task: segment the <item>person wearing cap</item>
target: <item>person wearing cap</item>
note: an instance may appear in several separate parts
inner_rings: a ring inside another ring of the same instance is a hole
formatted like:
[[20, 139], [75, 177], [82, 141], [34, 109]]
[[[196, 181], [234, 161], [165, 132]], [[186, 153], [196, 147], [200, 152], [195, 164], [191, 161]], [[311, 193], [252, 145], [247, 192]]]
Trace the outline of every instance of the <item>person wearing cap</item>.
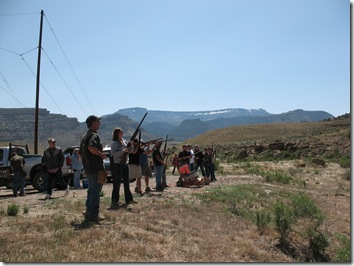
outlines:
[[82, 162], [81, 157], [79, 153], [79, 148], [75, 148], [71, 157], [71, 163], [74, 174], [73, 180], [74, 182], [74, 189], [80, 189], [80, 179], [82, 168]]
[[156, 191], [163, 191], [164, 189], [162, 185], [162, 178], [164, 167], [167, 164], [163, 161], [162, 157], [163, 158], [160, 150], [162, 142], [161, 141], [157, 141], [159, 142], [156, 142], [152, 156], [153, 160], [155, 174], [156, 182]]
[[25, 180], [26, 172], [24, 171], [24, 167], [25, 161], [23, 157], [16, 154], [18, 153], [14, 152], [13, 151], [10, 163], [11, 168], [14, 173], [13, 188], [13, 193], [14, 197], [18, 197], [18, 190], [20, 190], [20, 196], [24, 196], [25, 195], [24, 190], [25, 184]]
[[61, 167], [62, 169], [64, 162], [64, 156], [61, 148], [56, 146], [56, 140], [53, 138], [49, 138], [48, 141], [49, 146], [45, 149], [42, 157], [42, 161], [47, 170], [47, 193], [45, 199], [52, 199], [52, 184], [53, 180], [57, 180], [57, 181], [61, 187], [65, 187], [65, 196], [69, 195], [69, 185], [63, 180]]
[[99, 130], [101, 118], [94, 115], [90, 115], [86, 120], [86, 124], [88, 128], [87, 132], [85, 134], [81, 140], [80, 147], [80, 152], [82, 160], [84, 170], [87, 176], [88, 186], [86, 202], [86, 206], [85, 219], [82, 224], [84, 226], [88, 226], [94, 223], [99, 225], [101, 220], [105, 217], [99, 216], [100, 200], [100, 194], [103, 185], [98, 183], [98, 175], [100, 170], [104, 170], [104, 166], [103, 161], [107, 156], [103, 151], [103, 146], [101, 142], [100, 138], [97, 132]]

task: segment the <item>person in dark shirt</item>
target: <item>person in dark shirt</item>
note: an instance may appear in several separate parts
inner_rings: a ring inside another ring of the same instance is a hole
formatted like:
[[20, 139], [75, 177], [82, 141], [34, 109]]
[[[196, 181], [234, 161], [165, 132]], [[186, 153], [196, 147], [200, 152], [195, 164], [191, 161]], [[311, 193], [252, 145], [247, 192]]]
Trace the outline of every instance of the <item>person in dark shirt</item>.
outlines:
[[162, 177], [165, 164], [167, 164], [163, 161], [162, 157], [163, 158], [160, 150], [162, 142], [156, 142], [153, 153], [152, 158], [153, 156], [153, 161], [155, 174], [156, 180], [156, 191], [163, 191], [162, 181]]
[[184, 144], [182, 147], [183, 150], [180, 152], [178, 156], [180, 164], [181, 165], [179, 169], [181, 174], [190, 174], [189, 165], [190, 160], [191, 156], [191, 154], [188, 150], [188, 145]]
[[133, 149], [131, 153], [129, 153], [129, 161], [128, 165], [129, 171], [129, 179], [131, 180], [136, 179], [136, 187], [135, 192], [141, 195], [142, 195], [141, 185], [142, 171], [139, 162], [140, 154], [144, 152], [144, 150], [139, 146], [139, 142], [138, 139], [134, 139], [133, 145]]
[[204, 162], [204, 155], [202, 151], [200, 149], [198, 145], [195, 145], [194, 153], [195, 157], [195, 162], [196, 160], [195, 167], [195, 171], [198, 171], [198, 168], [200, 168], [202, 173], [202, 176], [205, 177]]
[[14, 152], [13, 151], [12, 156], [10, 163], [12, 169], [14, 173], [13, 189], [13, 193], [14, 197], [18, 197], [18, 190], [20, 190], [20, 196], [24, 196], [25, 179], [26, 173], [24, 170], [24, 167], [25, 161], [23, 157], [16, 154], [18, 153]]
[[100, 200], [100, 193], [102, 189], [102, 184], [98, 184], [98, 175], [100, 170], [104, 170], [103, 160], [108, 156], [103, 152], [103, 146], [101, 142], [100, 138], [97, 132], [100, 126], [100, 122], [101, 118], [92, 115], [86, 118], [86, 123], [88, 130], [81, 140], [80, 147], [80, 151], [82, 158], [83, 167], [85, 172], [87, 176], [88, 185], [86, 204], [85, 220], [82, 225], [89, 225], [92, 223], [100, 224], [98, 223], [105, 218], [99, 216]]
[[45, 199], [51, 199], [52, 193], [52, 182], [55, 178], [60, 185], [60, 186], [65, 187], [65, 195], [66, 197], [69, 193], [69, 186], [63, 179], [61, 167], [62, 169], [64, 162], [64, 156], [62, 151], [60, 147], [56, 147], [56, 140], [53, 138], [49, 138], [48, 141], [49, 147], [46, 148], [43, 154], [43, 155], [42, 159], [43, 163], [47, 169], [47, 193], [45, 197]]

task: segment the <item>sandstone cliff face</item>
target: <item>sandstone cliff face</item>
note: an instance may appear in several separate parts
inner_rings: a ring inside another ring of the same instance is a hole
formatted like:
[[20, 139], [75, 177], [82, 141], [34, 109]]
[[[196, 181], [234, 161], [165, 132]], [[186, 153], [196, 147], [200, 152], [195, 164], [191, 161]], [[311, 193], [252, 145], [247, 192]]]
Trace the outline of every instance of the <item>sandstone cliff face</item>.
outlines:
[[[48, 145], [47, 140], [51, 137], [55, 138], [58, 146], [64, 149], [70, 146], [78, 146], [82, 137], [87, 132], [87, 127], [85, 122], [81, 123], [75, 118], [70, 118], [64, 115], [51, 113], [45, 109], [39, 109], [38, 136], [38, 150], [40, 154]], [[9, 143], [29, 144], [30, 149], [33, 153], [34, 140], [35, 108], [7, 108], [9, 109], [0, 108], [0, 145], [6, 145]], [[102, 118], [99, 133], [103, 145], [110, 145], [112, 138], [112, 134], [115, 127], [119, 127], [123, 129], [124, 133], [124, 138], [129, 139], [133, 133], [138, 124], [126, 116], [119, 114], [113, 114]], [[143, 131], [142, 136], [144, 140], [156, 138], [155, 136], [145, 131], [141, 128]]]
[[[67, 116], [59, 114], [51, 114], [47, 109], [39, 109], [38, 133], [39, 139], [39, 149], [47, 146], [47, 139], [50, 137], [57, 139], [57, 145], [64, 148], [67, 146], [73, 145], [78, 142], [80, 133], [81, 135], [85, 130], [76, 118], [68, 118]], [[4, 144], [9, 142], [18, 143], [27, 143], [31, 146], [34, 141], [34, 136], [35, 108], [22, 108], [18, 109], [12, 108], [8, 109], [0, 109], [0, 143]]]

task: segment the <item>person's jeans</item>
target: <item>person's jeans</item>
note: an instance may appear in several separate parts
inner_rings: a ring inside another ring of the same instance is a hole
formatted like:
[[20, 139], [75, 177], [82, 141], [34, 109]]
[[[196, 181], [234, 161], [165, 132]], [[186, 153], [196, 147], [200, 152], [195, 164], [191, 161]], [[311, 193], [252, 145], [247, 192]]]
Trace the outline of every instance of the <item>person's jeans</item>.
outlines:
[[124, 164], [116, 164], [115, 162], [114, 166], [113, 187], [112, 191], [111, 200], [112, 205], [118, 205], [119, 203], [119, 199], [120, 187], [122, 179], [123, 179], [124, 188], [125, 202], [128, 203], [134, 200], [130, 190], [129, 171], [128, 165]]
[[43, 175], [43, 191], [46, 195], [47, 192], [48, 186], [48, 174], [47, 170], [44, 170], [42, 171]]
[[213, 164], [211, 164], [210, 167], [210, 173], [211, 177], [210, 175], [211, 180], [216, 180], [215, 175], [215, 168]]
[[81, 171], [79, 170], [74, 170], [74, 178], [73, 176], [74, 180], [73, 178], [74, 184], [74, 188], [76, 189], [80, 188], [80, 181]]
[[14, 171], [13, 189], [13, 194], [16, 195], [17, 195], [19, 189], [20, 191], [20, 195], [23, 195], [24, 193], [25, 181], [25, 177], [21, 177], [20, 171]]
[[57, 183], [59, 183], [60, 186], [66, 189], [68, 186], [63, 179], [62, 174], [62, 172], [60, 168], [56, 173], [52, 173], [48, 172], [47, 179], [47, 194], [52, 195], [52, 184], [54, 179], [56, 179]]
[[190, 163], [189, 166], [189, 170], [192, 171], [194, 170], [194, 163]]
[[203, 177], [207, 176], [205, 174], [204, 166], [201, 164], [196, 164], [195, 169], [196, 173], [197, 172], [199, 167], [200, 167], [202, 174]]
[[209, 164], [208, 166], [205, 166], [205, 171], [206, 177], [209, 177], [211, 173], [211, 169]]
[[163, 190], [162, 183], [162, 178], [164, 167], [163, 165], [158, 165], [160, 166], [154, 165], [154, 168], [156, 180], [156, 190]]
[[97, 172], [91, 173], [87, 173], [88, 188], [87, 192], [86, 207], [86, 219], [90, 220], [95, 221], [98, 219], [100, 203], [100, 193], [102, 189], [102, 184], [97, 183], [98, 179], [98, 170]]

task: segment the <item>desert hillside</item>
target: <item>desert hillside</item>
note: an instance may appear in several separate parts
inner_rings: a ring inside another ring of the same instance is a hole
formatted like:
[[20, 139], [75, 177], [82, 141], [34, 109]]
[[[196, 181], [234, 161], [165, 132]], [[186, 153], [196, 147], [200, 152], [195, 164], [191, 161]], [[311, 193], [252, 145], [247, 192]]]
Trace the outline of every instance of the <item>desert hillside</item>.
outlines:
[[[216, 262], [291, 263], [308, 262], [351, 262], [351, 205], [350, 144], [350, 117], [345, 117], [337, 120], [315, 123], [288, 123], [280, 124], [239, 126], [208, 132], [187, 142], [205, 147], [214, 144], [217, 153], [216, 168], [217, 181], [209, 184], [204, 182], [180, 187], [176, 185], [179, 175], [173, 174], [170, 165], [166, 172], [168, 188], [162, 192], [153, 191], [142, 195], [134, 193], [135, 182], [129, 185], [137, 204], [125, 205], [122, 186], [119, 209], [110, 209], [112, 183], [104, 183], [101, 195], [100, 214], [106, 218], [99, 224], [88, 227], [81, 226], [87, 193], [85, 189], [71, 190], [68, 196], [64, 196], [64, 191], [53, 190], [53, 199], [44, 200], [44, 195], [27, 186], [25, 190], [27, 196], [14, 198], [10, 189], [0, 188], [0, 242], [2, 246], [0, 261], [7, 262], [141, 262], [157, 263], [162, 262], [197, 262], [201, 263]], [[151, 188], [155, 188], [155, 178], [149, 178]], [[142, 189], [146, 188], [143, 180]]]

